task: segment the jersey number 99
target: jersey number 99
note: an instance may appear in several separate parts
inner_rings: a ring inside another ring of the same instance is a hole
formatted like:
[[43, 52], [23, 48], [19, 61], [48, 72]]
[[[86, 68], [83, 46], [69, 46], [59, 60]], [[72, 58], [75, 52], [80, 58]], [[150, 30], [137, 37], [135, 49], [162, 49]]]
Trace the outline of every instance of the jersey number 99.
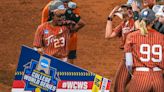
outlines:
[[[146, 55], [146, 59], [145, 57], [140, 57], [140, 60], [143, 62], [149, 62], [151, 60], [154, 62], [161, 62], [162, 60], [162, 46], [158, 44], [153, 45], [151, 46], [148, 44], [141, 44], [140, 47], [140, 53], [144, 55]], [[159, 57], [157, 58], [151, 57], [151, 55], [155, 55]]]

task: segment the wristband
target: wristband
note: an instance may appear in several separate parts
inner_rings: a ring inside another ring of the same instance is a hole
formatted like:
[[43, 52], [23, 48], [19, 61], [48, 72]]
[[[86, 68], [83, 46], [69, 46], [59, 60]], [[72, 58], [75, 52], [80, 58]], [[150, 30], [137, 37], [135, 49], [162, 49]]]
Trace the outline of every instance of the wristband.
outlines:
[[108, 19], [106, 20], [112, 21], [112, 17], [108, 17]]

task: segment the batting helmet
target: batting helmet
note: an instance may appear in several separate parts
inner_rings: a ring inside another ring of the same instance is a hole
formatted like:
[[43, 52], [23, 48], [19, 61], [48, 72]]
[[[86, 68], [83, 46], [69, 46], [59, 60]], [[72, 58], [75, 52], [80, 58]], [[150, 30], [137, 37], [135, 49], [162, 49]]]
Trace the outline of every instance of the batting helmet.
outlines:
[[143, 9], [141, 12], [141, 19], [144, 20], [145, 20], [146, 24], [148, 24], [152, 23], [155, 19], [156, 17], [154, 12], [152, 11], [154, 10], [149, 9], [145, 8], [147, 9]]
[[62, 2], [58, 0], [54, 1], [52, 1], [49, 6], [49, 10], [51, 11], [58, 10], [56, 9], [60, 10], [64, 10], [65, 8], [63, 2]]

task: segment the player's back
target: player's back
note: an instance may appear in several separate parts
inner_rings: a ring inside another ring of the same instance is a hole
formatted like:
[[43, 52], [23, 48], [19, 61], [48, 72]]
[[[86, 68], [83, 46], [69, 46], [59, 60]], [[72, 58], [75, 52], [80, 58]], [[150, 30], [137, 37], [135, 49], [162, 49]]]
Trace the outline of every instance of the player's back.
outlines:
[[134, 66], [137, 67], [149, 67], [151, 68], [159, 66], [163, 68], [164, 66], [164, 54], [163, 56], [164, 48], [164, 35], [160, 33], [155, 30], [154, 31], [153, 29], [148, 31], [148, 34], [144, 35], [141, 35], [140, 31], [132, 32], [134, 33], [129, 34], [130, 39], [132, 47], [132, 52], [134, 60]]

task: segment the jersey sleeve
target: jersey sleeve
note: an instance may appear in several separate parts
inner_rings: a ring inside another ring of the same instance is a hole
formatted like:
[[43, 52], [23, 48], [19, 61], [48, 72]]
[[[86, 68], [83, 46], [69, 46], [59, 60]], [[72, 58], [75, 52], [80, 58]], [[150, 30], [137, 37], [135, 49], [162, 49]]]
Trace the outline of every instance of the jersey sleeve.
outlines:
[[43, 37], [42, 39], [43, 35], [43, 27], [42, 26], [38, 26], [38, 27], [35, 33], [33, 45], [35, 47], [42, 47], [43, 45]]
[[132, 37], [131, 33], [127, 36], [126, 41], [124, 47], [124, 51], [125, 53], [130, 52], [132, 52], [132, 41], [133, 37]]
[[80, 16], [80, 9], [78, 7], [74, 9], [73, 12], [74, 13]]

